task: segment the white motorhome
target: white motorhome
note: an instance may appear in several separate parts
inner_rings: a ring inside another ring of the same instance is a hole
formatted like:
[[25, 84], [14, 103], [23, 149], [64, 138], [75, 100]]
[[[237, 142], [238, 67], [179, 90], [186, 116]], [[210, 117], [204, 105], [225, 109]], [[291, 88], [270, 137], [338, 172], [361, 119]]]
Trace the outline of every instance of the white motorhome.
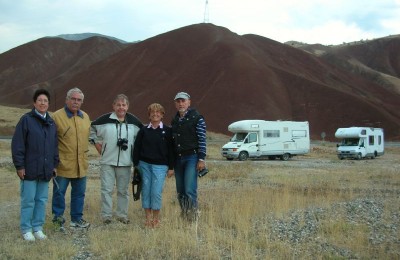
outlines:
[[309, 122], [279, 121], [251, 120], [243, 120], [232, 123], [228, 126], [228, 130], [234, 134], [230, 141], [223, 146], [221, 152], [222, 156], [229, 160], [238, 159], [242, 161], [248, 158], [258, 158], [265, 157], [271, 159], [279, 158], [286, 161], [293, 156], [309, 153], [310, 147]]
[[379, 128], [365, 127], [351, 127], [347, 128], [338, 128], [334, 136], [342, 141], [337, 146], [337, 155], [339, 159], [351, 158], [358, 159], [369, 157], [372, 159], [376, 157], [384, 154], [384, 134], [383, 129]]

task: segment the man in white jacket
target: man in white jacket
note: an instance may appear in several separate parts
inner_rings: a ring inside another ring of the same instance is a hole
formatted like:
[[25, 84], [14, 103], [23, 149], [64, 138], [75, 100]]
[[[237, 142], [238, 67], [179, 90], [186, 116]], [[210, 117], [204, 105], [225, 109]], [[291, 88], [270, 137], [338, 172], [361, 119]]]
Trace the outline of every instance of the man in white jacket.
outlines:
[[105, 224], [111, 223], [113, 215], [113, 200], [112, 195], [115, 183], [117, 190], [117, 206], [115, 214], [117, 220], [125, 224], [130, 222], [128, 216], [129, 192], [129, 185], [131, 177], [132, 157], [131, 158], [133, 146], [137, 133], [143, 125], [137, 117], [127, 112], [129, 107], [129, 101], [127, 96], [123, 94], [119, 94], [114, 100], [113, 105], [114, 112], [107, 113], [101, 116], [91, 123], [91, 127], [90, 140], [95, 146], [101, 157], [100, 161], [101, 169], [101, 215]]

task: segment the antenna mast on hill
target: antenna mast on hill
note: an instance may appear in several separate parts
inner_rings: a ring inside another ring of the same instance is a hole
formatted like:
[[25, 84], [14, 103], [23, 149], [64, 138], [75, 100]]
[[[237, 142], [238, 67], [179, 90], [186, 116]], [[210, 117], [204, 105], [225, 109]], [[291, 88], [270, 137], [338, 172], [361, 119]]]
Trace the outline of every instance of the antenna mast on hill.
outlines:
[[206, 0], [205, 4], [204, 17], [203, 23], [208, 23], [209, 21], [209, 13], [208, 4], [208, 0]]

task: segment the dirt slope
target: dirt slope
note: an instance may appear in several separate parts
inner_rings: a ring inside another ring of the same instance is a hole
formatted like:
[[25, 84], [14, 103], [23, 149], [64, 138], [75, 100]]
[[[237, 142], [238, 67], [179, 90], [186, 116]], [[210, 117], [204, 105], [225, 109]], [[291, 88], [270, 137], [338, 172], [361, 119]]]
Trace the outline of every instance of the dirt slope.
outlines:
[[[195, 24], [171, 31], [132, 45], [118, 46], [102, 58], [98, 55], [105, 49], [96, 48], [87, 50], [82, 47], [72, 55], [61, 49], [58, 58], [53, 64], [63, 64], [58, 68], [48, 68], [47, 74], [37, 73], [35, 69], [48, 61], [40, 59], [27, 70], [33, 72], [29, 75], [22, 74], [21, 79], [31, 82], [37, 77], [37, 82], [46, 82], [35, 86], [46, 86], [54, 91], [53, 109], [63, 106], [66, 90], [77, 85], [85, 92], [85, 101], [83, 107], [93, 118], [110, 111], [113, 98], [120, 93], [128, 94], [131, 102], [130, 111], [146, 122], [147, 118], [146, 108], [150, 103], [157, 102], [165, 106], [167, 111], [165, 120], [168, 124], [175, 111], [172, 99], [177, 91], [186, 91], [192, 95], [192, 106], [198, 108], [205, 117], [209, 131], [227, 133], [227, 126], [234, 121], [245, 119], [288, 120], [309, 121], [313, 139], [319, 139], [322, 132], [326, 132], [328, 140], [334, 140], [334, 132], [338, 127], [355, 126], [384, 127], [387, 139], [400, 139], [400, 109], [399, 94], [392, 85], [382, 84], [362, 73], [356, 73], [340, 63], [350, 64], [347, 59], [343, 62], [347, 52], [353, 54], [358, 64], [377, 69], [379, 62], [396, 79], [398, 56], [391, 57], [391, 63], [380, 61], [377, 57], [375, 63], [368, 63], [361, 55], [364, 50], [349, 49], [344, 53], [329, 52], [329, 56], [317, 55], [311, 51], [306, 51], [256, 35], [238, 35], [225, 28], [209, 24]], [[11, 91], [0, 102], [10, 101], [17, 104], [31, 96]], [[9, 72], [0, 66], [0, 93], [8, 93], [4, 88], [11, 89], [1, 81], [11, 77]], [[78, 63], [93, 55], [99, 61], [83, 66]], [[390, 57], [396, 48], [383, 52], [367, 53], [371, 55]], [[65, 81], [56, 83], [50, 80], [60, 77]], [[319, 47], [321, 52], [333, 49]], [[57, 48], [53, 42], [47, 48]], [[14, 84], [14, 88], [20, 86], [29, 87], [22, 84]], [[337, 63], [326, 57], [334, 57]], [[34, 60], [38, 55], [34, 56], [27, 60]], [[71, 61], [65, 63], [63, 58]]]

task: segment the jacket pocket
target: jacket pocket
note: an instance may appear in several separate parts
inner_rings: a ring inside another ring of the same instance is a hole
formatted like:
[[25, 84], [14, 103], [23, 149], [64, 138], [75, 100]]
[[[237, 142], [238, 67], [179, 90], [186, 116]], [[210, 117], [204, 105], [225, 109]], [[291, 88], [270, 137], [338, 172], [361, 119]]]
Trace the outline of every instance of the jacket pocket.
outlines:
[[103, 156], [106, 150], [107, 144], [106, 142], [103, 146], [103, 150], [102, 151], [101, 156]]

